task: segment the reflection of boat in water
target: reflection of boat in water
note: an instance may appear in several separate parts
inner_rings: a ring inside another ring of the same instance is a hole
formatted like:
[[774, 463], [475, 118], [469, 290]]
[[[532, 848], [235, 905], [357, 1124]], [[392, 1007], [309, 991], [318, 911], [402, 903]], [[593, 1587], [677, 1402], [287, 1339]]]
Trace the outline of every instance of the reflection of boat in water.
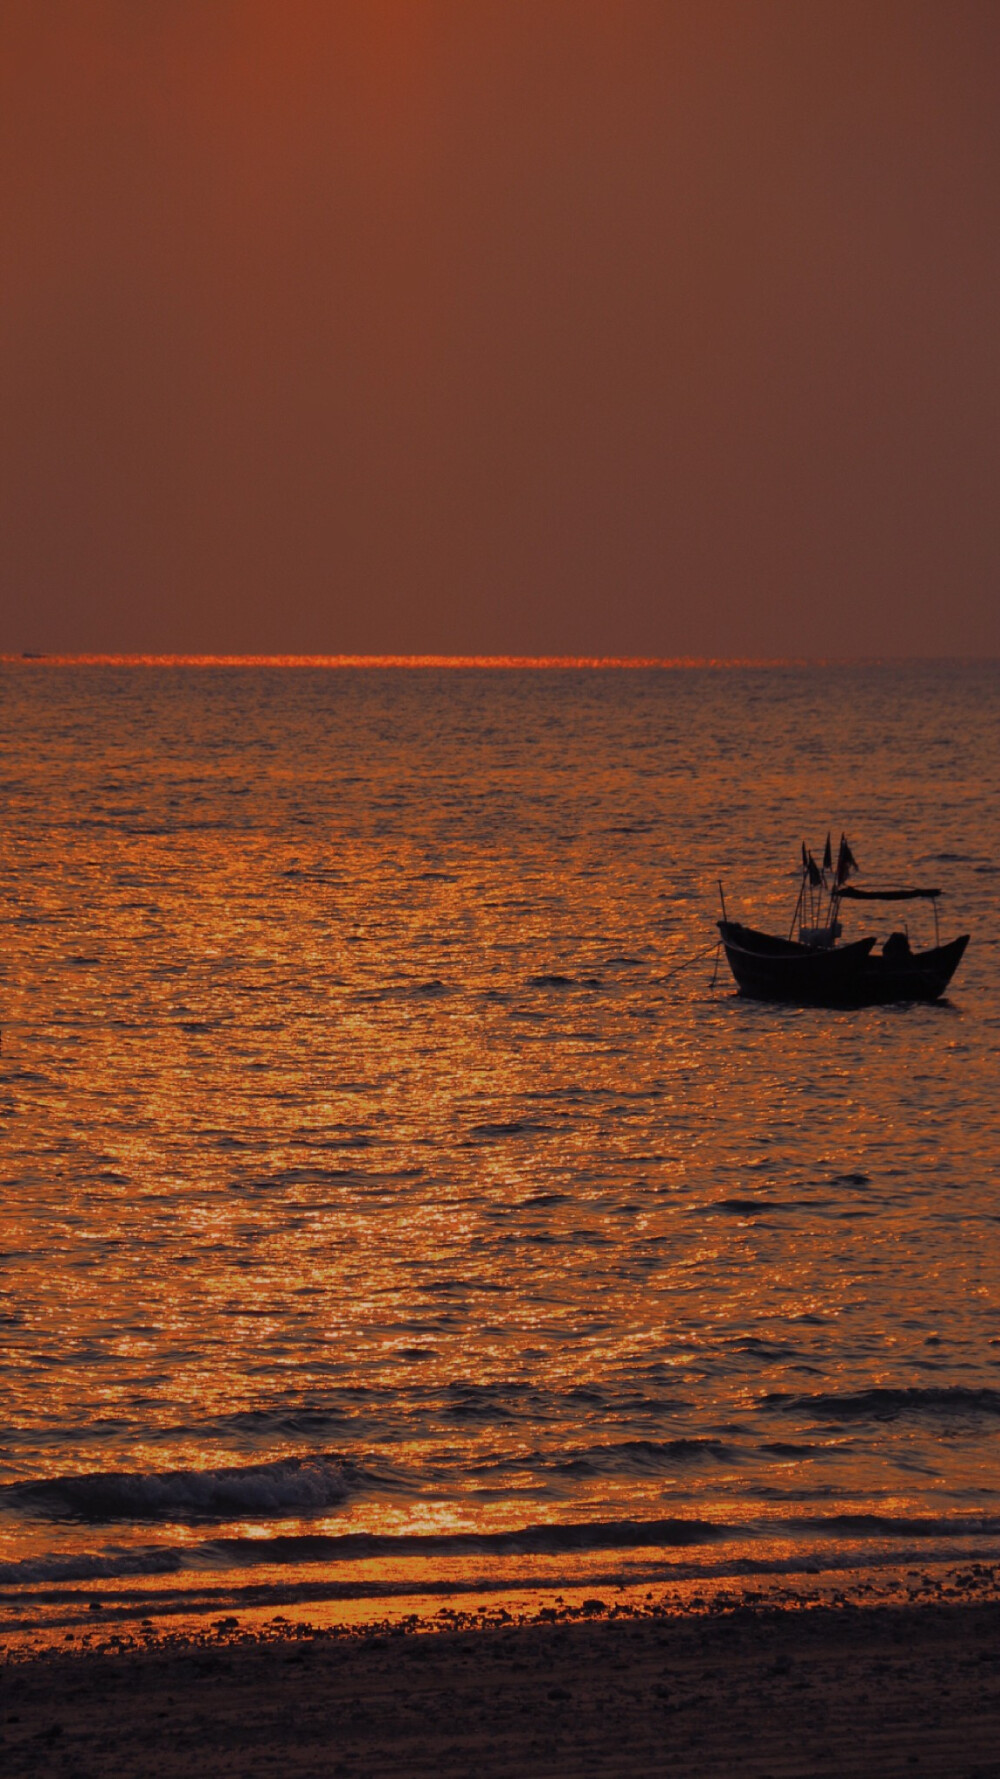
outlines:
[[[939, 942], [937, 902], [941, 892], [937, 888], [857, 889], [846, 880], [857, 867], [847, 840], [842, 836], [835, 868], [829, 838], [821, 867], [803, 845], [802, 880], [788, 938], [771, 935], [726, 918], [725, 902], [719, 932], [732, 972], [741, 993], [758, 999], [821, 1005], [868, 1005], [911, 1000], [932, 1001], [942, 996], [969, 942], [967, 933], [943, 945]], [[927, 950], [913, 951], [906, 931], [892, 932], [878, 953], [874, 936], [841, 944], [840, 906], [844, 901], [897, 902], [930, 900], [934, 911], [935, 945]], [[798, 922], [798, 939], [792, 937]]]

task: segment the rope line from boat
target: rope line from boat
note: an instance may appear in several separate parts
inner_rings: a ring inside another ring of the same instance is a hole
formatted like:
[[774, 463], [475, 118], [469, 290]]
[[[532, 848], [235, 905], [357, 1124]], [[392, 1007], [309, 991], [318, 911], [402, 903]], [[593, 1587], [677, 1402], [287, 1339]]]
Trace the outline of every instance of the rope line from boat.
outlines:
[[[716, 954], [716, 974], [718, 967], [718, 961], [722, 943], [721, 939], [716, 941], [687, 958], [662, 975], [656, 978], [658, 984], [662, 984], [693, 964], [705, 958], [713, 952]], [[713, 975], [713, 987], [715, 980], [715, 975]]]

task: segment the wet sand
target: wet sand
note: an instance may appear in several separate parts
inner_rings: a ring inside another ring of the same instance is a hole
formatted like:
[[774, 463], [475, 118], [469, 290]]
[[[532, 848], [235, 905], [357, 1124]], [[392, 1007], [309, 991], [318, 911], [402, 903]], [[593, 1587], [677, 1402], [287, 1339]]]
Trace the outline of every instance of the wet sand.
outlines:
[[252, 1636], [231, 1621], [188, 1641], [152, 1639], [146, 1646], [44, 1654], [6, 1662], [0, 1679], [1, 1763], [8, 1776], [162, 1779], [201, 1774], [345, 1779], [558, 1776], [657, 1774], [784, 1779], [818, 1775], [934, 1775], [938, 1779], [1000, 1779], [1000, 1604], [965, 1602], [782, 1609], [746, 1606], [697, 1616], [585, 1617], [453, 1631], [338, 1634], [299, 1623]]

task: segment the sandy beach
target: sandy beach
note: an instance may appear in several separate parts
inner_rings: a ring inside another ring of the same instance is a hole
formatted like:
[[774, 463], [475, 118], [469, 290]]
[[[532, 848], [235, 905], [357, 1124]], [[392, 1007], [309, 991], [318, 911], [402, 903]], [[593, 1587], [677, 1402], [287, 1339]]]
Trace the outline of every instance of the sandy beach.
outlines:
[[749, 1779], [804, 1779], [808, 1775], [934, 1775], [941, 1779], [991, 1779], [1000, 1773], [1000, 1605], [966, 1600], [909, 1606], [743, 1607], [696, 1616], [588, 1617], [452, 1631], [343, 1634], [292, 1623], [253, 1636], [232, 1621], [195, 1636], [69, 1653], [58, 1649], [6, 1662], [0, 1688], [4, 1770], [11, 1775], [173, 1779], [194, 1774], [324, 1776], [355, 1779], [408, 1775], [636, 1775], [659, 1772], [708, 1779], [738, 1773]]

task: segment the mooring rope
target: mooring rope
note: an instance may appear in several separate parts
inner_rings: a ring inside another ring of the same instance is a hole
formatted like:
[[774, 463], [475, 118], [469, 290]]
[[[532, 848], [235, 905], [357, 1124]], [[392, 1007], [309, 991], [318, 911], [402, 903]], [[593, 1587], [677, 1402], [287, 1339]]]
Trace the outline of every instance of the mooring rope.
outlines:
[[684, 969], [706, 957], [714, 951], [717, 955], [716, 962], [722, 943], [719, 939], [683, 961], [661, 976], [656, 979], [658, 984], [667, 981]]

